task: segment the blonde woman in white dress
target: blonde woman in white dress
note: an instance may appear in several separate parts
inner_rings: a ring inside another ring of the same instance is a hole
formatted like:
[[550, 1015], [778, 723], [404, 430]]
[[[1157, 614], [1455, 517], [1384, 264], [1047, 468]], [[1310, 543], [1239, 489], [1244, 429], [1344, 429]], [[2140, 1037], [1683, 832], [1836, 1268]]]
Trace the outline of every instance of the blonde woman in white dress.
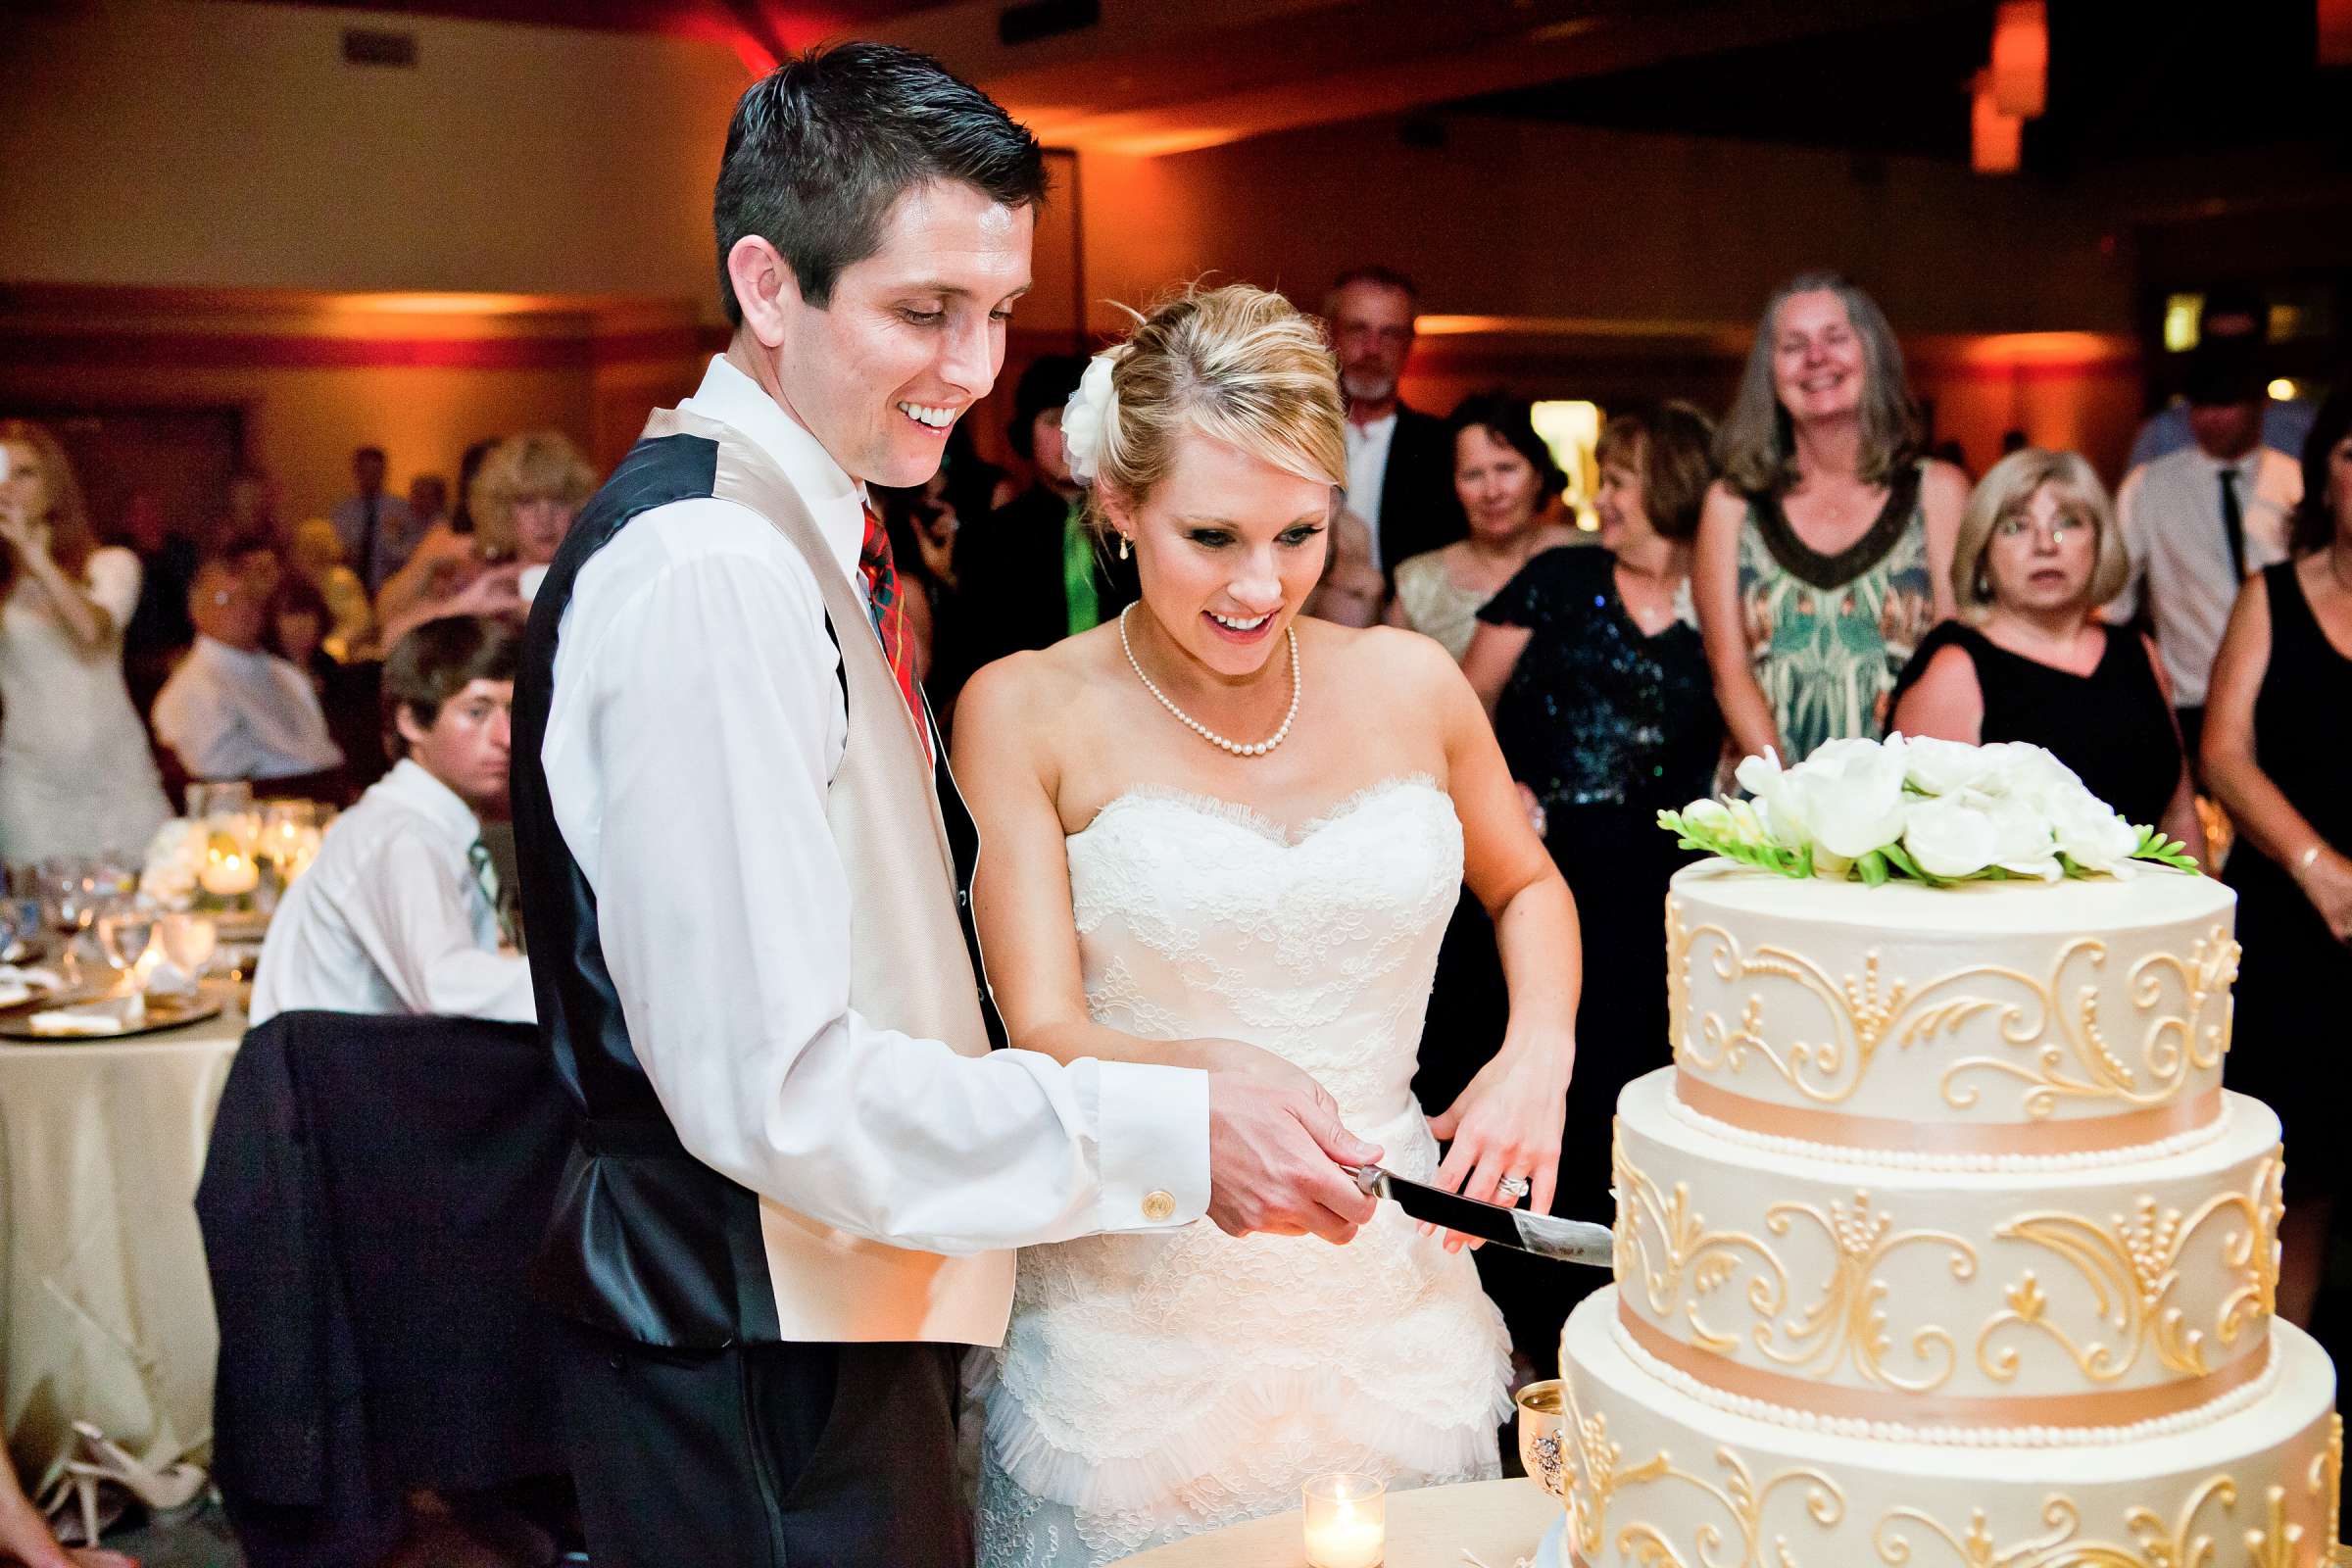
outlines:
[[[1318, 1084], [1391, 1170], [1485, 1198], [1551, 1198], [1578, 987], [1574, 904], [1527, 820], [1477, 699], [1436, 644], [1387, 628], [1347, 629], [1298, 614], [1319, 574], [1346, 462], [1335, 369], [1313, 324], [1278, 296], [1236, 285], [1172, 301], [1092, 368], [1063, 423], [1111, 542], [1137, 560], [1143, 598], [1119, 622], [985, 667], [966, 688], [957, 713], [956, 770], [982, 830], [975, 911], [1012, 1045], [1053, 1054], [1232, 1068]], [[1346, 1246], [1276, 1235], [1234, 1239], [1210, 1224], [1026, 1250], [1005, 1346], [973, 1361], [974, 1419], [981, 1426], [979, 1558], [983, 1568], [1089, 1568], [1154, 1544], [1296, 1505], [1301, 1482], [1321, 1470], [1372, 1472], [1400, 1488], [1496, 1475], [1496, 1428], [1507, 1413], [1505, 1336], [1457, 1237], [1433, 1236], [1385, 1203]], [[1453, 1105], [1428, 1116], [1409, 1092], [1437, 949], [1464, 879], [1495, 914], [1513, 1005], [1507, 1040]]]
[[140, 595], [141, 565], [128, 549], [94, 547], [80, 490], [61, 446], [37, 424], [0, 420], [0, 450], [6, 453], [6, 478], [0, 478], [0, 861], [18, 865], [55, 857], [139, 854], [170, 812], [143, 727], [129, 700], [122, 667], [122, 631]]

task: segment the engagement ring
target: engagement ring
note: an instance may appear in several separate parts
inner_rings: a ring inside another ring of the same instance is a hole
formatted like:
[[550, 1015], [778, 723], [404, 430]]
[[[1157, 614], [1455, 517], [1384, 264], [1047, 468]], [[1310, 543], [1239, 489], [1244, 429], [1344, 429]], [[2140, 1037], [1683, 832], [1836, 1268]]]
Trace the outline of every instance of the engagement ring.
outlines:
[[1505, 1200], [1513, 1203], [1527, 1197], [1531, 1191], [1531, 1180], [1524, 1176], [1504, 1176], [1498, 1183], [1497, 1192]]

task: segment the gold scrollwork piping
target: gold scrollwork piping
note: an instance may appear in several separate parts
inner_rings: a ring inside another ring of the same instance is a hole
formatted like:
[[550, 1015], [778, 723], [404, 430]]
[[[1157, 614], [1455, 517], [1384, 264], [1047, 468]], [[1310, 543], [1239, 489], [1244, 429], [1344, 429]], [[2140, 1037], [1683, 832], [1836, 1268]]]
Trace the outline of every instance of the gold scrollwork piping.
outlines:
[[[2258, 1166], [2246, 1192], [2218, 1194], [2188, 1214], [2143, 1196], [2132, 1214], [2114, 1216], [2104, 1228], [2080, 1215], [2052, 1212], [2023, 1215], [1996, 1228], [1996, 1237], [2039, 1245], [2074, 1266], [2091, 1288], [2099, 1321], [2115, 1330], [2118, 1342], [2080, 1341], [2048, 1315], [2046, 1296], [2032, 1269], [2005, 1291], [2006, 1308], [1987, 1321], [1977, 1342], [1979, 1367], [1997, 1383], [2013, 1381], [2021, 1365], [2015, 1346], [1994, 1344], [2007, 1331], [2033, 1328], [2052, 1338], [2092, 1383], [2114, 1383], [2151, 1350], [2162, 1368], [2184, 1378], [2210, 1374], [2209, 1344], [2230, 1348], [2273, 1314], [2278, 1277], [2277, 1231], [2281, 1209], [2281, 1152], [2276, 1148]], [[2183, 1255], [2195, 1236], [2218, 1215], [2232, 1215], [2242, 1223], [2223, 1238], [2220, 1260], [2239, 1281], [2221, 1304], [2211, 1331], [2187, 1326], [2184, 1310], [2171, 1303]]]
[[[1776, 1533], [1766, 1540], [1763, 1518], [1771, 1498], [1785, 1487], [1804, 1486], [1804, 1514], [1826, 1532], [1843, 1521], [1846, 1501], [1838, 1484], [1816, 1468], [1790, 1467], [1758, 1484], [1749, 1465], [1730, 1446], [1718, 1446], [1714, 1456], [1725, 1477], [1719, 1484], [1675, 1466], [1664, 1448], [1640, 1465], [1624, 1466], [1622, 1446], [1610, 1439], [1605, 1413], [1584, 1414], [1571, 1378], [1562, 1383], [1567, 1421], [1563, 1436], [1569, 1454], [1567, 1481], [1570, 1525], [1581, 1559], [1596, 1560], [1608, 1536], [1607, 1517], [1613, 1500], [1627, 1489], [1670, 1482], [1693, 1488], [1725, 1512], [1737, 1537], [1738, 1556], [1726, 1556], [1726, 1529], [1710, 1519], [1691, 1523], [1691, 1556], [1683, 1556], [1658, 1527], [1646, 1522], [1628, 1524], [1617, 1536], [1617, 1549], [1644, 1568], [1798, 1568], [1787, 1536]], [[1685, 1509], [1676, 1508], [1677, 1521], [1688, 1522]]]
[[[1885, 1043], [1905, 1051], [1990, 1013], [2000, 1042], [2029, 1056], [1973, 1055], [1949, 1064], [1938, 1081], [1941, 1097], [1953, 1109], [1971, 1109], [1983, 1100], [1976, 1075], [2003, 1076], [2021, 1083], [2020, 1108], [2029, 1119], [2046, 1118], [2067, 1101], [2101, 1101], [2141, 1108], [2163, 1104], [2180, 1091], [2191, 1071], [2211, 1071], [2230, 1048], [2227, 990], [2235, 977], [2238, 947], [2223, 925], [2214, 924], [2185, 956], [2159, 953], [2140, 958], [2127, 975], [2126, 997], [2148, 1020], [2133, 1066], [2109, 1046], [2100, 1020], [2096, 980], [2082, 984], [2067, 1006], [2068, 970], [2080, 960], [2103, 968], [2108, 949], [2098, 938], [2079, 937], [2061, 948], [2044, 980], [2003, 965], [1982, 964], [1955, 969], [1919, 985], [1883, 975], [1877, 951], [1866, 954], [1862, 975], [1834, 979], [1820, 964], [1785, 948], [1762, 944], [1749, 953], [1723, 924], [1689, 925], [1680, 901], [1669, 898], [1666, 912], [1671, 1027], [1679, 1063], [1695, 1071], [1740, 1073], [1753, 1057], [1814, 1104], [1841, 1104], [1856, 1093]], [[1794, 985], [1820, 1004], [1829, 1033], [1820, 1040], [1767, 1038], [1763, 992], [1748, 992], [1736, 1024], [1708, 1010], [1692, 1026], [1691, 964], [1703, 959], [1718, 980], [1780, 979]], [[1970, 980], [2016, 988], [2016, 996], [1952, 992]], [[2162, 1014], [2168, 973], [2179, 981], [2180, 1011]], [[2201, 1021], [2214, 999], [2223, 999], [2219, 1021]]]
[[[2230, 1477], [2221, 1474], [2208, 1479], [2183, 1504], [2170, 1529], [2152, 1509], [2134, 1507], [2125, 1517], [2132, 1544], [2082, 1540], [2080, 1510], [2072, 1500], [2052, 1495], [2041, 1512], [2046, 1534], [2003, 1546], [1990, 1536], [1983, 1509], [1975, 1510], [1966, 1533], [1956, 1533], [1921, 1509], [1894, 1508], [1874, 1527], [1873, 1544], [1882, 1564], [1904, 1565], [1913, 1561], [1915, 1535], [1896, 1527], [1917, 1525], [1947, 1549], [1960, 1568], [2209, 1568], [2217, 1562], [2217, 1537], [2196, 1531], [2197, 1516], [2217, 1500], [2225, 1514], [2234, 1514], [2238, 1488]], [[2300, 1528], [2283, 1524], [2283, 1490], [2274, 1488], [2271, 1531], [2246, 1531], [2248, 1548], [2260, 1552], [2266, 1538], [2300, 1538]], [[2256, 1556], [2256, 1568], [2269, 1568], [2270, 1559]]]
[[1769, 1243], [1742, 1232], [1710, 1230], [1691, 1206], [1687, 1183], [1665, 1192], [1631, 1160], [1620, 1129], [1613, 1160], [1619, 1200], [1615, 1256], [1621, 1287], [1639, 1283], [1653, 1315], [1683, 1317], [1697, 1348], [1726, 1356], [1737, 1355], [1743, 1336], [1709, 1323], [1701, 1309], [1743, 1266], [1751, 1273], [1741, 1297], [1754, 1320], [1743, 1335], [1769, 1360], [1824, 1379], [1849, 1361], [1864, 1382], [1904, 1392], [1931, 1393], [1951, 1379], [1958, 1359], [1954, 1337], [1942, 1327], [1923, 1325], [1910, 1334], [1909, 1349], [1927, 1371], [1911, 1376], [1888, 1366], [1887, 1288], [1877, 1272], [1889, 1254], [1917, 1244], [1947, 1249], [1952, 1278], [1966, 1282], [1978, 1272], [1978, 1252], [1962, 1236], [1932, 1230], [1897, 1231], [1867, 1191], [1856, 1191], [1851, 1204], [1832, 1201], [1826, 1213], [1818, 1206], [1787, 1200], [1766, 1210], [1766, 1229], [1785, 1238], [1802, 1221], [1821, 1231], [1834, 1258], [1818, 1298], [1791, 1314], [1789, 1273]]
[[2311, 1494], [2321, 1499], [2326, 1510], [2326, 1542], [2335, 1543], [2341, 1540], [2341, 1482], [2345, 1452], [2344, 1423], [2340, 1413], [2330, 1413], [2329, 1436], [2326, 1446], [2313, 1460], [2307, 1475], [2307, 1488]]

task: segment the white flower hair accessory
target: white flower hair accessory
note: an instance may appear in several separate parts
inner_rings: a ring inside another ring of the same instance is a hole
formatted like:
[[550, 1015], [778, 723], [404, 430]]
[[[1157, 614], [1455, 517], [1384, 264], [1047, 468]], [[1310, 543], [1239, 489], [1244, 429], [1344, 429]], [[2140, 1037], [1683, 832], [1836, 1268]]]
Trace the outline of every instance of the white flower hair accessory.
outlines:
[[1093, 355], [1077, 389], [1066, 403], [1061, 428], [1066, 460], [1072, 477], [1083, 483], [1093, 483], [1100, 471], [1109, 410], [1113, 400], [1112, 370], [1119, 355], [1114, 351]]

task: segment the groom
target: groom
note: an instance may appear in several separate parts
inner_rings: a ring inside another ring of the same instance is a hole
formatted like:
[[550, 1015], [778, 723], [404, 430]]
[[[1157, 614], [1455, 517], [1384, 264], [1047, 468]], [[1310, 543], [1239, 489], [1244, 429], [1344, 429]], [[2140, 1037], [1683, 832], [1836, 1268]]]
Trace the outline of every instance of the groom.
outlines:
[[1227, 1075], [1006, 1052], [973, 937], [968, 892], [977, 844], [910, 669], [898, 580], [864, 485], [918, 485], [937, 469], [948, 429], [993, 386], [1010, 307], [1026, 287], [1043, 163], [1035, 140], [987, 98], [920, 55], [850, 44], [789, 63], [747, 92], [731, 124], [714, 204], [723, 305], [736, 332], [686, 404], [661, 413], [569, 532], [533, 606], [514, 710], [514, 808], [540, 1019], [582, 1121], [536, 1277], [564, 1319], [559, 1360], [581, 1507], [597, 1568], [952, 1566], [970, 1558], [952, 1441], [958, 1347], [997, 1343], [1007, 1321], [1015, 1247], [1099, 1232], [1164, 1230], [1205, 1215], [1225, 1229], [1348, 1238], [1371, 1209], [1339, 1167], [1378, 1157], [1340, 1128], [1330, 1101]]

